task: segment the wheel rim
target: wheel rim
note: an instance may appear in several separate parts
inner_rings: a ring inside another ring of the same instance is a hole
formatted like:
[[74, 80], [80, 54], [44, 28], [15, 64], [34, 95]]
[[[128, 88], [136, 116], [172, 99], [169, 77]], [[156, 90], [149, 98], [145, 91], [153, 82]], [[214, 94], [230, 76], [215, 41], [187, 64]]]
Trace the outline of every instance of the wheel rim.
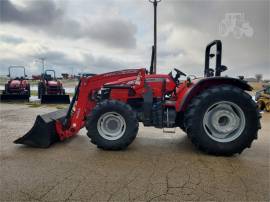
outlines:
[[97, 128], [99, 133], [104, 139], [111, 140], [116, 140], [122, 137], [124, 134], [126, 130], [126, 123], [124, 118], [123, 117], [123, 116], [116, 112], [108, 112], [104, 114], [98, 119]]
[[220, 142], [230, 142], [234, 140], [240, 136], [243, 131], [245, 127], [245, 117], [244, 113], [240, 107], [234, 103], [226, 101], [222, 101], [214, 104], [207, 109], [203, 119], [203, 123], [204, 129], [207, 135], [214, 140]]

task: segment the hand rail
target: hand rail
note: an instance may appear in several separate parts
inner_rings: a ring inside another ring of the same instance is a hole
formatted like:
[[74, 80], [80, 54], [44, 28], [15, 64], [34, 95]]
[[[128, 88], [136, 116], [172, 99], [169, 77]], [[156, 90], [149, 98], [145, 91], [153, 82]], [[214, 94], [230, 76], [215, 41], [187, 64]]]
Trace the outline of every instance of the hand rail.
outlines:
[[[222, 61], [222, 42], [219, 40], [214, 40], [207, 45], [205, 53], [205, 66], [204, 75], [205, 77], [209, 77], [214, 76], [214, 72], [215, 72], [215, 76], [220, 76], [222, 71], [225, 71], [222, 69], [224, 69], [221, 63]], [[213, 46], [216, 46], [216, 54], [214, 55], [216, 58], [216, 64], [215, 71], [209, 67], [210, 63], [210, 59], [214, 56], [211, 54], [210, 55], [210, 51]]]

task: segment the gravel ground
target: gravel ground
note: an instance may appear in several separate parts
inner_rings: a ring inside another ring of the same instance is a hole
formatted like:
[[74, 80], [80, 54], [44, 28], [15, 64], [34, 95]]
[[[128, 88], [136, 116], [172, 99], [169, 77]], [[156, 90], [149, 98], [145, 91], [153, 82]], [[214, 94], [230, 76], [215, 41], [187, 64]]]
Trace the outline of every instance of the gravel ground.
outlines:
[[193, 200], [207, 201], [211, 200], [220, 201], [269, 201], [269, 183], [270, 113], [263, 113], [262, 128], [259, 135], [259, 139], [253, 143], [252, 148], [245, 150], [242, 154], [231, 157], [216, 157], [203, 154], [195, 149], [184, 133], [177, 129], [175, 134], [163, 134], [161, 130], [150, 128], [141, 127], [137, 138], [127, 150], [116, 152], [99, 150], [89, 141], [84, 128], [77, 136], [63, 143], [58, 143], [47, 149], [35, 149], [13, 144], [12, 141], [21, 136], [29, 130], [33, 124], [37, 114], [41, 114], [55, 110], [55, 107], [39, 107], [35, 108], [21, 104], [6, 104], [0, 103], [1, 120], [0, 137], [0, 201], [162, 201], [166, 200], [175, 201]]

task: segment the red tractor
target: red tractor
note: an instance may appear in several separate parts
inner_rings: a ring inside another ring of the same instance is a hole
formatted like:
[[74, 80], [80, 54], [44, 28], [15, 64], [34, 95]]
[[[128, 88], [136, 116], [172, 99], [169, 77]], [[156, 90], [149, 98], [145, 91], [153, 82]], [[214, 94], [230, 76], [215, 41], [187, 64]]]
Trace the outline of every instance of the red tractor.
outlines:
[[[7, 100], [11, 101], [12, 100], [25, 100], [29, 101], [30, 95], [31, 97], [30, 85], [26, 79], [27, 75], [25, 73], [25, 67], [23, 66], [10, 66], [9, 69], [9, 74], [7, 75], [10, 79], [9, 80], [5, 85], [5, 88], [1, 96], [1, 101]], [[22, 74], [19, 70], [22, 70], [23, 72]], [[20, 72], [19, 74], [17, 73]]]
[[58, 80], [56, 79], [56, 75], [54, 70], [45, 70], [44, 74], [41, 75], [41, 79], [39, 83], [38, 84], [38, 98], [41, 99], [41, 103], [65, 103], [69, 104], [70, 103], [70, 99], [68, 94], [67, 96], [65, 93], [65, 89], [63, 87], [62, 83]]
[[[32, 129], [22, 137], [16, 140], [14, 143], [45, 148], [58, 141], [63, 141], [77, 134], [82, 128], [86, 126], [88, 136], [96, 147], [107, 150], [119, 150], [127, 148], [134, 140], [138, 132], [140, 121], [145, 127], [168, 128], [179, 127], [186, 132], [192, 143], [203, 152], [216, 155], [231, 155], [242, 152], [245, 148], [250, 147], [252, 142], [257, 138], [257, 134], [260, 127], [260, 116], [255, 103], [247, 92], [253, 89], [244, 81], [236, 78], [222, 77], [220, 73], [228, 69], [221, 64], [222, 48], [221, 41], [215, 40], [206, 47], [205, 74], [204, 78], [194, 78], [188, 77], [183, 81], [179, 80], [181, 76], [187, 76], [181, 71], [176, 69], [168, 74], [156, 74], [156, 45], [153, 46], [151, 65], [149, 71], [143, 68], [139, 69], [130, 69], [81, 78], [71, 103], [67, 110], [62, 110], [38, 116]], [[216, 57], [216, 69], [209, 68], [209, 61], [211, 57]], [[215, 54], [209, 52], [214, 45], [216, 49]]]

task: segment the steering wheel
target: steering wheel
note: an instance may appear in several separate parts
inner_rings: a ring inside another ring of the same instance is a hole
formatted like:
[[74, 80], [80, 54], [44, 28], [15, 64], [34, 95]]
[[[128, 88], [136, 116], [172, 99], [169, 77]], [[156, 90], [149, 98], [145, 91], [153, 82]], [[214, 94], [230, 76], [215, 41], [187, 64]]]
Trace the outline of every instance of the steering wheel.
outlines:
[[174, 79], [177, 83], [178, 81], [178, 79], [182, 76], [186, 76], [186, 74], [176, 68], [173, 69], [176, 71], [176, 75]]

